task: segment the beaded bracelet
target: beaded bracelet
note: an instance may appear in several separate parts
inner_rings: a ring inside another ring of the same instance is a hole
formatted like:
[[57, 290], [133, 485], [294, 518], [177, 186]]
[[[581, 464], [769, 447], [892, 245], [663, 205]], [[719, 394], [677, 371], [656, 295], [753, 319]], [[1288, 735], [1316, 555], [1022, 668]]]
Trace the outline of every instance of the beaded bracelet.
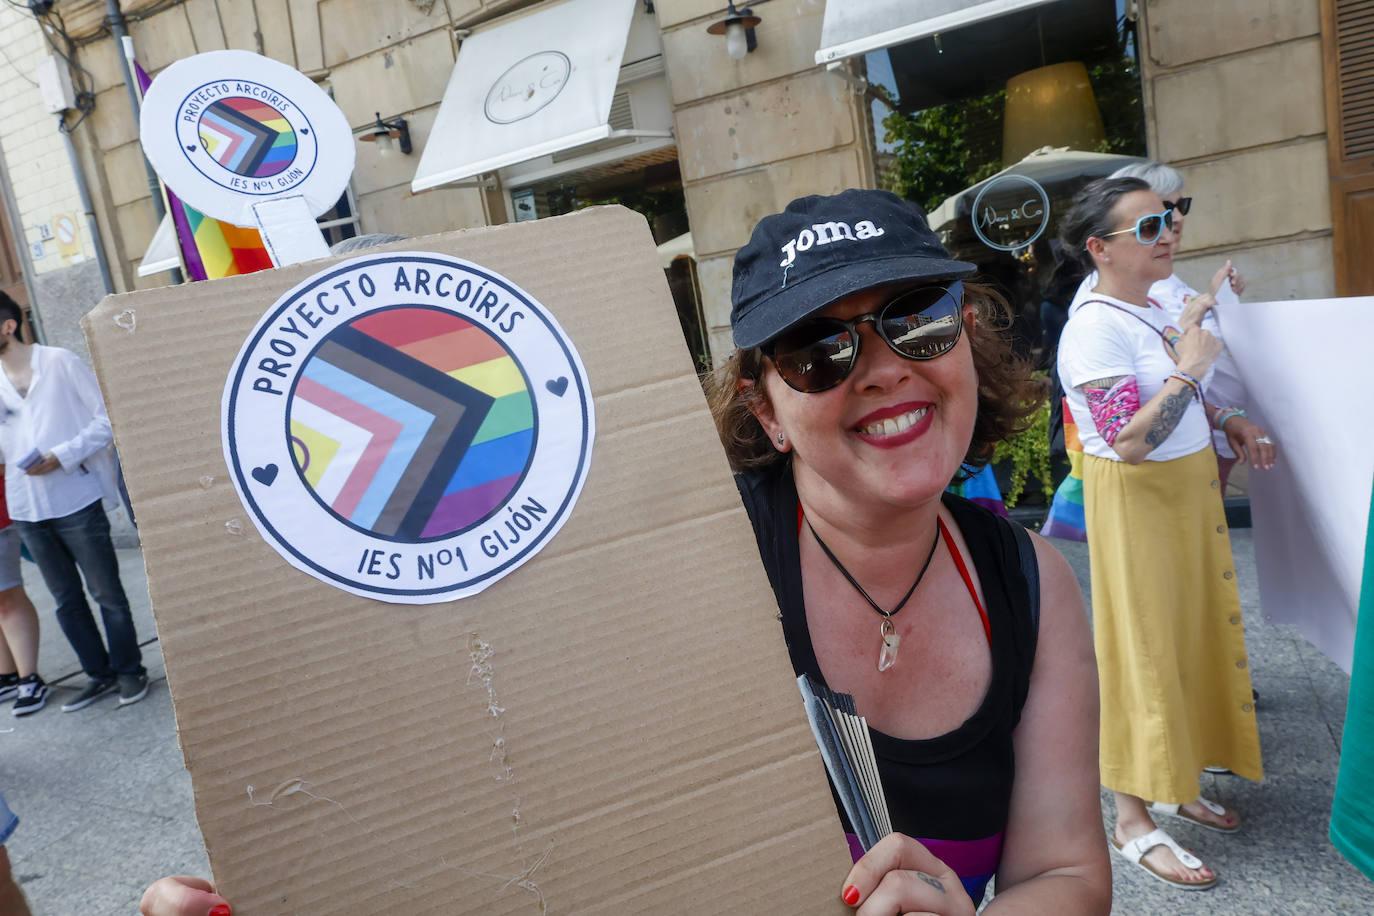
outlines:
[[1217, 412], [1213, 419], [1213, 427], [1218, 430], [1223, 430], [1225, 422], [1235, 416], [1247, 417], [1246, 410], [1233, 407], [1227, 407]]
[[1185, 373], [1180, 370], [1177, 370], [1170, 374], [1169, 379], [1177, 379], [1183, 382], [1192, 388], [1199, 401], [1203, 399], [1200, 384], [1196, 379]]

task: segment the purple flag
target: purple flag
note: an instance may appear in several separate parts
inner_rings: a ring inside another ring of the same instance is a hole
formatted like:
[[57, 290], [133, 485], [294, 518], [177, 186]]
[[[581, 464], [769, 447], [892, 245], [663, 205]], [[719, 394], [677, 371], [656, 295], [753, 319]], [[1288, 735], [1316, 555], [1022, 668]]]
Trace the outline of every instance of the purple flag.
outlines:
[[[164, 183], [164, 190], [167, 200], [167, 206], [175, 227], [183, 261], [189, 274], [188, 279], [194, 281], [206, 280], [207, 276], [186, 212], [187, 208]], [[139, 85], [140, 99], [151, 83], [151, 79], [136, 61], [133, 63]]]

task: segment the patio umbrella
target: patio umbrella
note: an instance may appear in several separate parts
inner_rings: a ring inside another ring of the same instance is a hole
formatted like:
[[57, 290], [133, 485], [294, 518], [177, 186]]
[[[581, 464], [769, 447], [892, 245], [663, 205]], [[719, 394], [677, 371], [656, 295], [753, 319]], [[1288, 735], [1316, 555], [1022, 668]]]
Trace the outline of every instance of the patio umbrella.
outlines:
[[986, 185], [1006, 175], [1017, 175], [1030, 178], [1043, 187], [1050, 200], [1061, 199], [1072, 194], [1089, 181], [1109, 175], [1118, 169], [1130, 164], [1145, 161], [1142, 157], [1087, 152], [1061, 148], [1043, 147], [994, 175], [949, 197], [929, 214], [929, 226], [937, 230], [971, 216], [974, 199]]

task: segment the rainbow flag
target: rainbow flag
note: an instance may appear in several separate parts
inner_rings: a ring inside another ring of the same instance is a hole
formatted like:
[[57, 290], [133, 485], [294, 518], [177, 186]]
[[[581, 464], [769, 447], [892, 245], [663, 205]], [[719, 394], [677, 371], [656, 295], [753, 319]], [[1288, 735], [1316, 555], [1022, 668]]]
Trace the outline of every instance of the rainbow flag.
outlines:
[[950, 492], [963, 497], [986, 508], [1003, 517], [1008, 515], [1004, 500], [991, 466], [986, 464], [970, 477], [963, 481], [953, 483], [947, 488]]
[[[253, 228], [240, 227], [208, 217], [181, 201], [169, 188], [164, 188], [168, 210], [174, 224], [188, 279], [193, 281], [216, 279], [268, 269], [274, 266], [258, 231]], [[151, 79], [136, 61], [134, 66], [141, 96], [151, 83]], [[272, 150], [265, 152], [259, 150], [253, 154], [256, 159], [267, 161]], [[203, 127], [201, 139], [204, 143], [207, 131]], [[293, 152], [295, 142], [293, 134], [290, 141]]]
[[269, 269], [274, 266], [258, 231], [254, 228], [240, 227], [208, 217], [176, 198], [168, 190], [169, 203], [172, 207], [184, 256], [190, 269], [191, 262], [190, 251], [195, 251], [195, 261], [200, 267], [199, 276], [192, 270], [192, 279], [215, 279]]
[[1066, 450], [1070, 465], [1070, 471], [1057, 489], [1048, 514], [1040, 532], [1044, 536], [1083, 542], [1087, 541], [1084, 507], [1083, 474], [1084, 453], [1068, 403], [1066, 398], [1063, 403], [1064, 438]]
[[373, 313], [331, 333], [304, 364], [288, 412], [295, 467], [318, 500], [349, 525], [384, 537], [410, 542], [442, 537], [474, 526], [503, 504], [523, 478], [532, 457], [536, 429], [534, 402], [521, 369], [500, 341], [481, 328], [447, 311], [421, 307], [400, 307]]

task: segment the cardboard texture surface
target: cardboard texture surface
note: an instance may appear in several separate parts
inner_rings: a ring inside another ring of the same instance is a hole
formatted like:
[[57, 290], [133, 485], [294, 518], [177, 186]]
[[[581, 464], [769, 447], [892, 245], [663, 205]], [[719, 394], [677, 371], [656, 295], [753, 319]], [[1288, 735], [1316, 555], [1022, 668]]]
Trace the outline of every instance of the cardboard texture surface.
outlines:
[[229, 481], [220, 441], [220, 400], [229, 366], [250, 329], [279, 295], [326, 265], [321, 261], [223, 280], [109, 297], [84, 320], [140, 526], [149, 585], [199, 820], [216, 879], [240, 916], [294, 913], [627, 913], [846, 912], [838, 897], [849, 859], [777, 625], [774, 599], [691, 366], [645, 222], [627, 209], [601, 208], [559, 218], [409, 240], [389, 248], [455, 254], [511, 279], [550, 309], [580, 351], [593, 390], [598, 428], [586, 489], [564, 528], [529, 563], [475, 597], [411, 607], [350, 595], [289, 566], [257, 533]]

